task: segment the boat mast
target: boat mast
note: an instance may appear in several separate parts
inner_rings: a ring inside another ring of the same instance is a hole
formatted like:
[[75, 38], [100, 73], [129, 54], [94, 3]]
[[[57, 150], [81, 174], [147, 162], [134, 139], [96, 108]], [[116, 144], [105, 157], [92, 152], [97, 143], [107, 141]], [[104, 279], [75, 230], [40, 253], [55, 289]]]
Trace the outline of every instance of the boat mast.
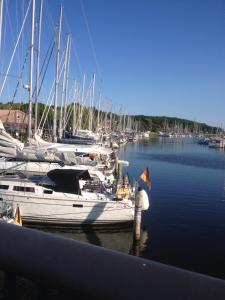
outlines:
[[33, 82], [33, 65], [34, 47], [34, 31], [35, 13], [35, 0], [32, 0], [32, 10], [31, 29], [31, 36], [30, 55], [30, 69], [29, 88], [29, 103], [28, 122], [28, 141], [30, 145], [30, 141], [32, 134], [32, 100]]
[[40, 60], [40, 53], [41, 37], [42, 19], [42, 12], [43, 4], [43, 0], [40, 0], [39, 17], [38, 37], [37, 57], [36, 60], [36, 85], [35, 102], [35, 133], [37, 132], [38, 114], [38, 105], [39, 87], [39, 78]]
[[90, 102], [89, 115], [89, 130], [92, 131], [93, 129], [93, 115], [94, 99], [95, 83], [95, 72], [93, 75], [92, 86], [90, 98]]
[[118, 129], [121, 133], [122, 131], [122, 105], [119, 110], [119, 114], [118, 112], [119, 115], [118, 128]]
[[93, 132], [93, 121], [94, 107], [95, 92], [95, 83], [96, 79], [96, 75], [94, 72], [93, 76], [93, 80], [92, 93], [92, 108], [91, 123], [91, 129]]
[[65, 85], [64, 102], [64, 107], [63, 126], [64, 132], [66, 128], [66, 122], [67, 106], [67, 93], [68, 89], [69, 73], [70, 56], [71, 44], [71, 35], [68, 35], [68, 47], [67, 52], [66, 69], [66, 78]]
[[122, 130], [124, 133], [125, 129], [125, 120], [124, 122], [125, 118], [125, 112], [124, 110], [122, 117]]
[[74, 95], [73, 110], [73, 135], [75, 135], [76, 131], [76, 107], [77, 91], [77, 83], [75, 79], [74, 86]]
[[[127, 115], [126, 114], [124, 115], [124, 131], [127, 131]], [[126, 112], [125, 112], [126, 113]]]
[[0, 0], [0, 55], [1, 53], [1, 48], [2, 34], [2, 26], [3, 12], [3, 0]]
[[101, 98], [101, 93], [99, 93], [99, 97], [98, 108], [97, 121], [97, 125], [96, 132], [100, 131], [99, 130], [99, 126], [100, 116], [100, 112]]
[[62, 4], [60, 7], [60, 13], [58, 30], [57, 39], [57, 47], [56, 58], [55, 77], [55, 85], [54, 104], [54, 111], [53, 128], [53, 142], [56, 142], [57, 140], [57, 102], [58, 94], [59, 76], [59, 64], [60, 46], [61, 34], [62, 16]]
[[106, 134], [107, 124], [107, 102], [106, 104], [105, 110], [105, 114], [104, 118], [105, 116], [104, 125], [104, 130]]
[[113, 108], [112, 101], [110, 101], [110, 132], [112, 132], [112, 112]]
[[117, 108], [116, 110], [117, 107], [115, 103], [112, 111], [112, 130], [113, 132], [117, 129], [115, 127], [116, 121], [116, 114]]
[[66, 77], [67, 69], [68, 54], [69, 42], [69, 34], [67, 38], [66, 52], [64, 64], [63, 71], [63, 84], [62, 88], [61, 103], [60, 111], [59, 128], [59, 135], [60, 139], [62, 137], [63, 127], [65, 123], [65, 119], [62, 117], [64, 117], [63, 112], [63, 107], [65, 104], [65, 99], [66, 87], [66, 83], [67, 75]]
[[8, 65], [7, 71], [6, 71], [3, 82], [1, 86], [0, 93], [0, 97], [1, 97], [6, 81], [8, 77], [9, 71], [11, 67], [12, 63], [13, 60], [18, 46], [18, 44], [20, 40], [21, 35], [23, 31], [28, 14], [30, 7], [31, 1], [30, 1], [23, 20], [19, 34], [17, 38], [17, 39], [13, 52], [11, 56], [10, 61]]
[[85, 82], [85, 73], [83, 76], [82, 89], [81, 102], [79, 112], [79, 121], [78, 130], [80, 130], [82, 125], [82, 117], [83, 113], [84, 99]]

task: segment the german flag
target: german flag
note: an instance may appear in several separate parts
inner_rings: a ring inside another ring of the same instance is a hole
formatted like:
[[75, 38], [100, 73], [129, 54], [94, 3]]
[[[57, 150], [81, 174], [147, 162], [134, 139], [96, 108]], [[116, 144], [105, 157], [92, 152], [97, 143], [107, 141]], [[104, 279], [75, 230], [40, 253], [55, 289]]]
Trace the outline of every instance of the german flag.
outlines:
[[149, 189], [151, 189], [152, 185], [151, 186], [151, 181], [149, 177], [149, 171], [147, 167], [143, 172], [140, 177], [146, 184]]

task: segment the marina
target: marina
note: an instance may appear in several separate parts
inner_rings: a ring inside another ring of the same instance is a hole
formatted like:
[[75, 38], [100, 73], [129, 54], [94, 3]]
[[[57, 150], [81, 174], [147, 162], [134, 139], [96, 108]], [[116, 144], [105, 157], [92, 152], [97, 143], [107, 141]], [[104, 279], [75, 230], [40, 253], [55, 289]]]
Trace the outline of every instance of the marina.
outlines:
[[147, 163], [150, 169], [150, 175], [152, 182], [152, 189], [149, 193], [150, 205], [150, 210], [142, 214], [142, 232], [139, 246], [133, 242], [133, 234], [132, 227], [88, 228], [46, 228], [42, 226], [40, 229], [61, 236], [115, 250], [183, 268], [224, 279], [224, 270], [225, 262], [223, 253], [225, 248], [223, 236], [225, 228], [224, 216], [225, 194], [225, 151], [203, 147], [193, 138], [168, 138], [164, 139], [157, 138], [149, 140], [142, 140], [137, 143], [130, 143], [120, 149], [120, 158], [130, 160], [130, 165], [127, 169], [131, 177], [138, 178]]
[[130, 143], [120, 149], [119, 155], [121, 159], [129, 160], [130, 166], [124, 172], [128, 171], [131, 178], [138, 178], [144, 168], [148, 163], [152, 182], [152, 189], [149, 193], [150, 209], [142, 214], [142, 231], [139, 245], [133, 243], [133, 234], [132, 227], [88, 228], [54, 228], [38, 227], [42, 230], [61, 236], [115, 250], [134, 255], [216, 277], [224, 278], [224, 269], [225, 263], [223, 254], [225, 247], [223, 236], [225, 228], [224, 216], [225, 194], [225, 151], [200, 146], [195, 138], [154, 138], [150, 140], [142, 140], [137, 143]]
[[49, 299], [107, 299], [170, 299], [225, 299], [225, 144], [223, 86], [222, 57], [218, 51], [225, 45], [218, 45], [221, 38], [222, 4], [204, 3], [204, 10], [198, 1], [192, 5], [186, 0], [181, 6], [176, 1], [166, 2], [112, 2], [81, 0], [77, 1], [15, 0], [0, 0], [0, 230], [0, 300]]
[[[19, 205], [24, 224], [40, 226], [36, 228], [76, 240], [80, 240], [97, 245], [154, 260], [216, 277], [224, 278], [223, 244], [224, 220], [223, 211], [225, 200], [225, 154], [223, 149], [201, 146], [201, 138], [188, 136], [162, 136], [149, 138], [144, 136], [136, 142], [127, 140], [127, 144], [120, 147], [117, 153], [118, 157], [117, 161], [123, 164], [123, 174], [128, 174], [130, 185], [129, 198], [126, 199], [126, 193], [123, 194], [124, 200], [116, 200], [116, 190], [114, 195], [110, 196], [113, 190], [114, 174], [109, 172], [108, 179], [94, 166], [77, 165], [64, 167], [54, 162], [23, 162], [21, 171], [25, 176], [16, 175], [22, 162], [1, 161], [3, 174], [0, 178], [0, 187], [5, 188], [1, 192], [1, 196], [4, 202], [12, 204], [14, 208], [14, 214]], [[133, 227], [129, 225], [124, 228], [104, 228], [102, 233], [101, 228], [60, 229], [60, 226], [71, 225], [99, 224], [103, 225], [128, 223], [134, 220], [134, 205], [135, 193], [132, 194], [132, 187], [137, 183], [147, 191], [150, 202], [150, 210], [142, 212], [142, 220], [139, 245], [133, 241]], [[64, 180], [68, 183], [72, 174], [84, 173], [87, 181], [80, 179], [82, 198], [79, 194], [78, 189], [74, 196], [67, 194], [60, 195], [60, 189], [64, 193], [63, 189], [73, 190], [74, 181], [64, 187], [61, 181], [68, 171], [68, 179]], [[151, 191], [147, 190], [145, 182], [139, 178], [147, 165], [150, 170], [150, 177], [153, 184]], [[46, 176], [46, 174], [57, 173], [59, 188]], [[84, 213], [84, 206], [89, 206], [93, 201], [93, 209]], [[90, 151], [92, 146], [77, 146], [84, 151]], [[2, 166], [7, 163], [11, 166], [8, 171], [12, 175], [7, 175], [7, 167]], [[123, 216], [117, 213], [124, 205]], [[104, 209], [112, 214], [104, 217]], [[56, 229], [46, 227], [48, 223], [54, 225]], [[88, 185], [90, 186], [92, 192], [88, 194]], [[120, 236], [125, 237], [122, 245]], [[94, 196], [94, 189], [100, 193]], [[68, 218], [63, 221], [62, 214]], [[99, 147], [94, 151], [103, 151]], [[108, 192], [101, 194], [104, 188]], [[20, 185], [20, 190], [14, 188]], [[111, 153], [107, 148], [107, 155]], [[73, 212], [76, 206], [77, 213]], [[33, 189], [34, 195], [29, 191]], [[52, 221], [50, 215], [54, 215]], [[10, 164], [15, 163], [17, 167]], [[81, 219], [77, 219], [78, 214]], [[207, 262], [211, 258], [211, 263]], [[220, 247], [216, 246], [219, 242]]]
[[[120, 149], [119, 155], [120, 159], [129, 160], [130, 164], [124, 172], [128, 171], [131, 178], [139, 177], [145, 165], [148, 164], [153, 188], [148, 192], [150, 201], [150, 210], [142, 213], [142, 225], [140, 241], [134, 242], [132, 226], [93, 226], [65, 227], [59, 226], [49, 227], [45, 225], [32, 227], [41, 232], [45, 232], [57, 237], [62, 237], [69, 241], [84, 242], [84, 245], [95, 245], [106, 249], [147, 259], [144, 263], [154, 261], [219, 278], [224, 279], [224, 252], [225, 246], [223, 236], [224, 230], [225, 176], [225, 154], [223, 150], [206, 147], [202, 147], [195, 138], [156, 138], [140, 140], [136, 143], [129, 143], [124, 147]], [[140, 186], [145, 184], [140, 181]], [[157, 290], [157, 296], [161, 293]], [[221, 291], [220, 296], [224, 293]]]

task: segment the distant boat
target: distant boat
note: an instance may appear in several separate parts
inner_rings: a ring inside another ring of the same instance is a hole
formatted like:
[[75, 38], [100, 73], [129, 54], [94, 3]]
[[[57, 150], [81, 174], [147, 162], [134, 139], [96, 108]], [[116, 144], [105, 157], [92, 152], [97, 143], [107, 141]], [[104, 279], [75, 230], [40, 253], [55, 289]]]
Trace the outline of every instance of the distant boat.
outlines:
[[198, 140], [198, 144], [203, 145], [208, 145], [208, 144], [210, 140], [209, 138], [203, 138], [205, 137], [201, 138]]
[[224, 148], [225, 142], [224, 138], [216, 137], [218, 138], [213, 138], [209, 140], [208, 145], [210, 148]]
[[20, 172], [28, 176], [36, 175], [43, 176], [52, 170], [58, 169], [61, 170], [73, 170], [80, 171], [87, 170], [90, 174], [90, 175], [93, 180], [95, 179], [107, 184], [113, 183], [114, 177], [110, 172], [103, 172], [98, 170], [98, 166], [101, 168], [101, 165], [84, 165], [85, 164], [71, 166], [65, 165], [61, 163], [55, 162], [28, 161], [20, 161], [9, 159], [1, 160], [0, 161], [0, 173], [5, 174], [15, 174]]
[[161, 137], [173, 137], [173, 134], [159, 131], [158, 136]]
[[81, 134], [78, 134], [74, 135], [66, 131], [63, 138], [58, 138], [58, 140], [56, 140], [60, 143], [69, 144], [76, 144], [91, 145], [96, 143], [97, 142], [96, 137], [92, 134], [91, 136], [91, 133], [85, 131], [81, 131]]

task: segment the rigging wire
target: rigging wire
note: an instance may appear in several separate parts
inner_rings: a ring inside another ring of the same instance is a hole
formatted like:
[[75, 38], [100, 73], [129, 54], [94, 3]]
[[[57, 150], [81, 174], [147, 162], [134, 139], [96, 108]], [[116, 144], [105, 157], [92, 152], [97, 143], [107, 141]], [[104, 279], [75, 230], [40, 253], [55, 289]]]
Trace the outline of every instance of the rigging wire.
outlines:
[[[82, 77], [82, 73], [81, 69], [82, 70], [79, 57], [78, 54], [77, 48], [76, 48], [74, 40], [71, 35], [71, 43], [74, 56], [78, 66], [79, 74], [80, 72], [80, 77]], [[73, 32], [72, 31], [70, 27], [66, 13], [66, 11], [64, 11], [64, 18], [67, 28], [69, 32]]]
[[99, 63], [96, 52], [92, 36], [90, 28], [87, 17], [87, 13], [86, 15], [85, 10], [83, 3], [83, 2], [84, 1], [80, 0], [80, 4], [82, 13], [86, 27], [88, 33], [90, 44], [91, 44], [92, 52], [95, 62], [100, 80], [102, 80], [102, 76]]
[[72, 113], [74, 108], [73, 106], [73, 102], [75, 101], [73, 92], [74, 88], [72, 85], [69, 95], [70, 94], [69, 98], [67, 99], [71, 100], [71, 104], [69, 100], [68, 103], [69, 108], [67, 113], [65, 122], [64, 127], [63, 129], [65, 130], [70, 120], [71, 116]]
[[[68, 102], [68, 104], [66, 104], [68, 108], [65, 119], [65, 123], [63, 127], [63, 130], [65, 130], [69, 121], [71, 114], [71, 110], [73, 110], [72, 100], [73, 96], [72, 94], [73, 90], [73, 86], [72, 85], [69, 93]], [[71, 101], [71, 104], [70, 102]]]
[[41, 77], [45, 63], [47, 59], [49, 52], [52, 48], [53, 46], [54, 48], [55, 42], [54, 36], [53, 36], [48, 48], [46, 52], [46, 54], [43, 61], [40, 72], [39, 77]]
[[3, 0], [1, 0], [0, 3], [0, 55], [1, 53], [1, 49], [2, 35], [2, 31], [3, 17], [3, 8], [4, 10], [3, 3], [4, 5]]
[[[54, 80], [49, 94], [45, 108], [43, 113], [39, 124], [38, 129], [39, 130], [41, 126], [41, 122], [43, 121], [44, 116], [47, 109], [47, 108], [50, 98], [51, 98], [51, 100], [50, 104], [48, 108], [48, 110], [45, 117], [44, 121], [42, 125], [42, 130], [44, 126], [48, 115], [53, 101], [54, 94], [52, 95], [52, 99], [51, 97], [52, 92], [53, 92], [53, 88], [55, 83], [55, 80]], [[63, 68], [63, 61], [65, 53], [65, 50], [62, 54], [62, 55], [59, 68], [59, 70], [61, 66], [61, 70], [59, 76], [59, 82], [62, 74]]]
[[[6, 6], [5, 4], [6, 8], [6, 13], [8, 17], [7, 19], [9, 23], [10, 32], [11, 34], [13, 43], [15, 44], [15, 39], [16, 41], [15, 36], [13, 30], [13, 28], [11, 18], [9, 11], [8, 5], [8, 1], [6, 0], [5, 0]], [[19, 69], [21, 68], [19, 57], [17, 54], [17, 57]], [[18, 23], [18, 19], [16, 23], [17, 25]], [[16, 2], [17, 4], [17, 1]]]
[[25, 59], [24, 58], [24, 62], [21, 69], [17, 83], [13, 96], [11, 103], [11, 107], [10, 107], [6, 121], [7, 124], [8, 120], [8, 119], [11, 111], [13, 107], [13, 105], [18, 89], [21, 82], [21, 81], [23, 74], [23, 73], [26, 63], [29, 53], [29, 49], [28, 48]]
[[[6, 31], [7, 25], [6, 27], [7, 23], [6, 21], [7, 17], [6, 19], [6, 13], [4, 17], [3, 28], [3, 41], [1, 43], [1, 57], [2, 57], [6, 56], [4, 55], [5, 53], [6, 37]], [[1, 73], [3, 73], [4, 64], [2, 63], [3, 61], [1, 58]], [[4, 9], [4, 6], [3, 7]]]
[[[16, 37], [18, 34], [19, 27], [19, 23], [18, 8], [18, 1], [16, 0]], [[18, 57], [19, 69], [21, 69], [21, 63], [20, 63], [22, 60], [20, 56], [20, 47], [18, 50]]]
[[48, 18], [46, 19], [50, 20], [49, 24], [50, 22], [54, 33], [55, 36], [56, 30], [56, 26], [55, 28], [54, 22], [52, 16], [52, 14], [50, 12], [47, 1], [45, 1], [45, 4], [46, 10], [45, 10], [48, 15]]
[[[48, 58], [48, 60], [45, 68], [44, 73], [42, 77], [38, 92], [38, 96], [39, 96], [41, 88], [42, 88], [43, 82], [45, 78], [47, 71], [50, 61], [50, 60], [52, 56], [55, 44], [55, 42], [54, 40], [50, 54]], [[40, 77], [41, 75], [41, 71], [39, 76]], [[44, 62], [43, 65], [44, 67]], [[36, 90], [36, 87], [35, 88]]]
[[[31, 2], [31, 0], [30, 0], [28, 6], [25, 17], [24, 18], [20, 31], [19, 35], [17, 39], [17, 41], [12, 54], [9, 65], [7, 69], [7, 70], [6, 74], [8, 74], [11, 67], [12, 62], [18, 45], [25, 23], [29, 10]], [[0, 92], [0, 97], [1, 97], [5, 84], [7, 77], [8, 76], [5, 76], [5, 77], [2, 84]]]

